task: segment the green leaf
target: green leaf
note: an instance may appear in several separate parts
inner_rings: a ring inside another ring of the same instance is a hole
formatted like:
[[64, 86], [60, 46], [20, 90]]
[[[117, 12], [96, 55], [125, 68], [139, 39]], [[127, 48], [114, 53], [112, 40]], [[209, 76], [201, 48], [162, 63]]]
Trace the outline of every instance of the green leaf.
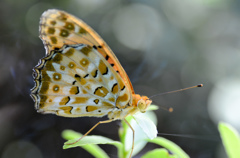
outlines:
[[[122, 150], [123, 146], [121, 142], [112, 140], [108, 138], [100, 136], [90, 135], [92, 136], [86, 136], [81, 140], [73, 144], [69, 145], [66, 144], [74, 142], [82, 136], [82, 134], [76, 132], [71, 130], [65, 130], [64, 132], [63, 130], [62, 136], [65, 140], [66, 139], [70, 141], [65, 142], [63, 149], [66, 149], [75, 147], [79, 147], [79, 146], [86, 150], [95, 157], [104, 158], [108, 158], [109, 156], [97, 145], [95, 144], [109, 144], [113, 145], [117, 147], [119, 151]], [[119, 155], [120, 158], [121, 155]], [[69, 140], [70, 138], [71, 140]], [[120, 154], [122, 153], [118, 153]]]
[[177, 145], [171, 141], [166, 139], [162, 137], [158, 137], [153, 139], [151, 140], [152, 139], [148, 139], [148, 142], [154, 143], [159, 145], [171, 151], [175, 155], [180, 158], [189, 158], [189, 156]]
[[156, 157], [163, 158], [178, 158], [176, 157], [178, 156], [169, 154], [167, 150], [162, 148], [160, 149], [155, 149], [146, 153], [146, 154], [141, 157], [142, 158], [158, 158]]
[[223, 142], [223, 144], [227, 153], [228, 157], [233, 158], [239, 158], [240, 156], [240, 138], [238, 132], [230, 125], [226, 123], [220, 122], [218, 126], [219, 131], [221, 136], [221, 138]]

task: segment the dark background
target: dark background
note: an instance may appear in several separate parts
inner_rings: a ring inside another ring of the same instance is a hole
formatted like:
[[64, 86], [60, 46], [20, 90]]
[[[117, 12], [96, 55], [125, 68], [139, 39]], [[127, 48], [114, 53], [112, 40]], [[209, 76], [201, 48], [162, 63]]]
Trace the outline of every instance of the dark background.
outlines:
[[[115, 53], [131, 80], [136, 93], [149, 96], [162, 92], [178, 89], [203, 83], [204, 87], [177, 93], [165, 95], [153, 98], [154, 104], [164, 107], [173, 107], [174, 111], [170, 113], [162, 109], [155, 111], [158, 117], [158, 127], [159, 135], [173, 141], [186, 151], [191, 157], [200, 158], [225, 157], [217, 127], [219, 120], [228, 122], [238, 129], [240, 128], [239, 117], [240, 79], [240, 2], [231, 0], [180, 0], [113, 0], [54, 0], [50, 1], [30, 0], [0, 0], [0, 7], [0, 98], [0, 156], [4, 158], [11, 158], [15, 157], [22, 158], [60, 158], [91, 157], [87, 152], [80, 148], [64, 150], [62, 148], [64, 141], [61, 136], [61, 132], [65, 129], [72, 129], [84, 133], [100, 120], [107, 118], [65, 118], [52, 115], [45, 115], [39, 114], [35, 111], [33, 102], [29, 95], [34, 84], [32, 76], [32, 69], [45, 54], [44, 48], [38, 33], [39, 19], [44, 10], [55, 8], [64, 10], [82, 19], [101, 35]], [[121, 123], [118, 121], [97, 127], [92, 133], [118, 140], [118, 129]], [[109, 145], [101, 145], [111, 157], [117, 157], [116, 148]], [[134, 157], [139, 157], [147, 151], [157, 147], [150, 143], [140, 154]]]

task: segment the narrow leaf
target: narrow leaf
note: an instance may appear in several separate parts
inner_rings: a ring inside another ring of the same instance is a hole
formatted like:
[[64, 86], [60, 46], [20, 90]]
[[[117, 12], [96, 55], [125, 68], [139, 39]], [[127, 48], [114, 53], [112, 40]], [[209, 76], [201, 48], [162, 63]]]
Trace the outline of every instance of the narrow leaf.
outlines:
[[159, 149], [155, 149], [146, 153], [146, 154], [141, 157], [142, 158], [159, 158], [157, 157], [162, 158], [178, 158], [176, 157], [178, 156], [169, 154], [167, 150], [163, 148]]
[[189, 158], [189, 156], [177, 145], [171, 141], [166, 139], [162, 137], [158, 137], [151, 140], [150, 138], [148, 141], [149, 142], [157, 144], [169, 150], [180, 158]]
[[239, 158], [240, 156], [240, 138], [238, 132], [230, 125], [226, 123], [220, 122], [218, 127], [221, 137], [224, 146], [227, 153], [228, 157], [233, 158]]
[[120, 142], [112, 140], [108, 138], [100, 136], [97, 136], [93, 135], [84, 137], [83, 139], [73, 144], [68, 145], [67, 143], [71, 143], [74, 142], [82, 136], [82, 134], [76, 132], [71, 130], [65, 130], [64, 132], [63, 130], [62, 137], [65, 139], [72, 139], [64, 143], [63, 149], [66, 149], [76, 147], [81, 147], [86, 150], [91, 154], [96, 157], [107, 158], [108, 158], [108, 155], [97, 145], [95, 144], [110, 144], [116, 146], [120, 151], [123, 147], [122, 144]]

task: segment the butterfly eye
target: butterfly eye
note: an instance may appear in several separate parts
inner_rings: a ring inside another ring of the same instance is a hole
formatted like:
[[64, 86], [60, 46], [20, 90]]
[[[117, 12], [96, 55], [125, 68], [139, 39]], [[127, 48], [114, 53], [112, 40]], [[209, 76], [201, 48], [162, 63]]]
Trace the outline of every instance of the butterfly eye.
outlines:
[[147, 106], [144, 100], [143, 101], [142, 99], [138, 101], [137, 106], [140, 111], [140, 112], [145, 113], [147, 108]]

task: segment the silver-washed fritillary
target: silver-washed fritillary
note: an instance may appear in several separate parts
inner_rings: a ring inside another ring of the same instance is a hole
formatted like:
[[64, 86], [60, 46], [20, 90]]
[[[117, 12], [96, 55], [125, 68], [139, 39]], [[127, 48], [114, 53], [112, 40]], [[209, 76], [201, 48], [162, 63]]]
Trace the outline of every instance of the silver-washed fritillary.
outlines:
[[122, 119], [129, 125], [133, 132], [133, 143], [130, 158], [134, 147], [134, 131], [130, 124], [126, 121], [125, 116], [132, 115], [138, 112], [145, 112], [152, 102], [148, 97], [135, 94], [131, 83], [125, 71], [112, 51], [99, 35], [90, 27], [81, 20], [63, 11], [51, 9], [44, 12], [41, 17], [40, 24], [40, 36], [46, 49], [46, 56], [40, 60], [39, 64], [34, 69], [34, 74], [35, 86], [31, 91], [31, 95], [35, 103], [35, 107], [39, 113], [51, 113], [65, 117], [82, 117], [87, 116], [92, 117], [101, 117], [107, 115], [109, 120], [99, 122], [77, 141], [79, 141], [90, 132], [98, 125], [104, 123], [108, 123], [115, 120]]

